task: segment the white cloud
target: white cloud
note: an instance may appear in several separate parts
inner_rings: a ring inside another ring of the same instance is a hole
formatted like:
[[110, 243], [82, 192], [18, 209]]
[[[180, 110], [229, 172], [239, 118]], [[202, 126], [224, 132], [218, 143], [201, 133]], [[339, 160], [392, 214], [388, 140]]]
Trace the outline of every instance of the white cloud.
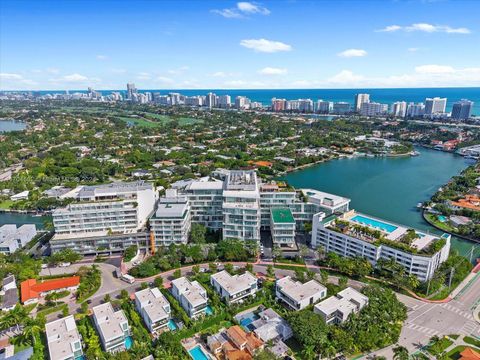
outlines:
[[363, 57], [367, 55], [367, 51], [366, 51], [362, 49], [348, 49], [344, 51], [337, 54], [337, 56], [346, 58], [357, 57]]
[[77, 73], [73, 73], [75, 74], [66, 75], [61, 78], [63, 81], [74, 82], [84, 82], [88, 80], [88, 77], [82, 75]]
[[159, 83], [166, 84], [170, 85], [174, 83], [173, 79], [167, 77], [161, 76], [157, 76], [155, 80]]
[[13, 73], [0, 73], [0, 88], [5, 89], [10, 89], [12, 90], [20, 88], [25, 88], [25, 86], [29, 86], [29, 87], [37, 85], [37, 82], [34, 81], [29, 79], [24, 78], [21, 74]]
[[219, 72], [216, 72], [210, 75], [213, 77], [220, 77], [222, 78], [227, 76], [227, 74], [226, 73], [222, 71], [217, 71]]
[[363, 76], [359, 75], [355, 75], [352, 71], [348, 70], [342, 70], [337, 74], [327, 80], [327, 82], [335, 84], [345, 84], [356, 83], [363, 80], [364, 78]]
[[464, 27], [454, 28], [450, 26], [442, 25], [435, 25], [427, 23], [415, 23], [407, 26], [391, 25], [376, 31], [379, 32], [395, 32], [399, 31], [412, 32], [416, 32], [416, 31], [428, 33], [439, 33], [462, 34], [469, 34], [471, 31], [467, 28]]
[[456, 71], [453, 67], [445, 65], [438, 65], [433, 64], [429, 65], [424, 65], [415, 67], [415, 72], [421, 74], [437, 74], [452, 73]]
[[54, 74], [59, 74], [60, 72], [61, 71], [57, 68], [54, 68], [50, 67], [52, 68], [47, 68], [46, 71], [47, 73]]
[[150, 80], [151, 78], [151, 74], [147, 72], [141, 72], [137, 74], [136, 78], [139, 80]]
[[235, 9], [212, 9], [211, 12], [222, 16], [226, 18], [241, 18], [244, 16]]
[[254, 2], [238, 2], [235, 8], [215, 9], [211, 10], [211, 12], [217, 14], [226, 18], [243, 18], [247, 15], [259, 14], [262, 15], [270, 15], [270, 10], [258, 3]]
[[270, 11], [266, 8], [262, 6], [257, 3], [247, 2], [238, 2], [237, 5], [238, 10], [245, 13], [250, 13], [254, 14], [256, 13], [264, 15], [269, 15]]
[[102, 60], [101, 61], [109, 59], [108, 58], [108, 56], [104, 55], [100, 55], [102, 54], [96, 56], [97, 61], [98, 60]]
[[410, 52], [416, 52], [421, 49], [414, 47], [409, 48], [407, 49], [409, 53]]
[[259, 70], [258, 73], [262, 75], [283, 75], [287, 73], [287, 69], [285, 68], [278, 68], [270, 67], [266, 67], [264, 68]]
[[286, 44], [282, 42], [269, 40], [261, 38], [263, 39], [251, 39], [241, 40], [240, 45], [247, 48], [251, 49], [257, 52], [272, 53], [284, 51], [291, 51], [292, 49], [291, 45]]

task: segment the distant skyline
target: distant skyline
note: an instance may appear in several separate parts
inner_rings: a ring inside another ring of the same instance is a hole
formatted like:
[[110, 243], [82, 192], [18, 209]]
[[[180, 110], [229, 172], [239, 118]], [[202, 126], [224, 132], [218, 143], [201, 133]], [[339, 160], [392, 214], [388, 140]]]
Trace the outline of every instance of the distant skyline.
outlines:
[[425, 0], [359, 1], [264, 1], [260, 2], [208, 1], [102, 0], [66, 1], [3, 0], [0, 4], [0, 90], [51, 90], [84, 89], [90, 86], [96, 89], [124, 89], [127, 82], [134, 82], [139, 89], [244, 89], [347, 88], [480, 87], [480, 24], [477, 16], [480, 12], [480, 2], [472, 1]]

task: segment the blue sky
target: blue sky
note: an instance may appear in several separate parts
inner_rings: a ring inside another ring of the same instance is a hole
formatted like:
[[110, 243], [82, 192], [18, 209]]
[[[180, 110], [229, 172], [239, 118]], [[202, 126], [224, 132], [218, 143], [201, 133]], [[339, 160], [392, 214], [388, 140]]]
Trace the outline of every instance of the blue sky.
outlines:
[[273, 1], [251, 2], [219, 1], [147, 1], [73, 0], [53, 1], [1, 0], [0, 6], [0, 89], [80, 89], [91, 86], [97, 89], [123, 89], [126, 82], [134, 82], [140, 89], [241, 88], [323, 88], [480, 86], [480, 1], [419, 0], [375, 1]]

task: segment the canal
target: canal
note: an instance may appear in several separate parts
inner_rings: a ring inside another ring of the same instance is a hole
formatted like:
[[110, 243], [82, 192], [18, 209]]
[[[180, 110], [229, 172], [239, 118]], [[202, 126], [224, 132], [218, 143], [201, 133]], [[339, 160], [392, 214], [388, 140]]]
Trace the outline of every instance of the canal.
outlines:
[[[453, 176], [459, 173], [473, 162], [453, 154], [421, 148], [417, 148], [421, 156], [412, 157], [390, 158], [385, 157], [340, 159], [320, 164], [288, 174], [282, 178], [297, 188], [312, 188], [351, 198], [351, 207], [361, 212], [432, 233], [440, 233], [424, 221], [421, 212], [415, 207], [418, 203], [428, 200], [435, 192]], [[463, 255], [469, 255], [471, 248], [475, 245], [474, 256], [480, 257], [480, 245], [455, 237], [452, 241], [452, 246]]]

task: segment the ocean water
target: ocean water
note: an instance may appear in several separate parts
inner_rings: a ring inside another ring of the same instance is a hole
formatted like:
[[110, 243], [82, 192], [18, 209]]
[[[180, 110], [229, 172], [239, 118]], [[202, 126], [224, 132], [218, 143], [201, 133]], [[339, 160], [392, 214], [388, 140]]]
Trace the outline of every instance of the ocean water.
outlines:
[[[321, 99], [336, 102], [345, 101], [353, 104], [355, 94], [360, 93], [369, 93], [371, 101], [390, 104], [396, 101], [417, 102], [424, 102], [427, 97], [447, 97], [447, 111], [451, 111], [452, 104], [461, 99], [468, 99], [474, 102], [473, 114], [480, 115], [480, 87], [471, 88], [410, 88], [372, 89], [259, 89], [184, 89], [158, 89], [152, 90], [141, 89], [140, 92], [149, 91], [164, 94], [171, 92], [178, 92], [187, 96], [200, 95], [205, 95], [209, 92], [213, 92], [219, 95], [227, 94], [232, 96], [232, 100], [237, 96], [246, 96], [253, 101], [260, 102], [265, 105], [271, 104], [272, 97], [290, 99], [309, 98], [315, 101]], [[125, 92], [125, 88], [118, 90], [100, 90], [102, 94], [107, 95], [113, 91]], [[55, 93], [53, 92], [62, 93], [65, 91], [39, 91], [40, 94]], [[70, 93], [77, 92], [86, 92], [83, 90], [71, 90]]]

